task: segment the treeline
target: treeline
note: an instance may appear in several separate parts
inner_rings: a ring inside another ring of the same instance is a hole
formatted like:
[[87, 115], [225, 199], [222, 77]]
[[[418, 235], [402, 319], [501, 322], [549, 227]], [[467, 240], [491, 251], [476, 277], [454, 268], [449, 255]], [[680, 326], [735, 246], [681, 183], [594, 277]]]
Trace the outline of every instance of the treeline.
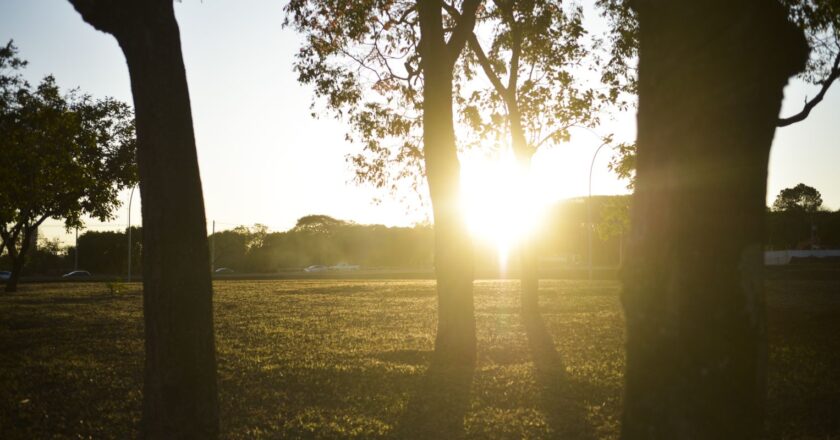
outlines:
[[820, 248], [827, 249], [840, 249], [840, 211], [833, 212], [827, 211], [808, 212], [800, 211], [774, 211], [767, 214], [767, 236], [766, 247], [771, 250], [802, 249]]
[[[428, 225], [405, 227], [359, 224], [322, 215], [303, 216], [289, 231], [271, 232], [264, 225], [242, 226], [209, 235], [212, 264], [215, 268], [228, 268], [241, 273], [265, 273], [299, 269], [318, 264], [329, 265], [344, 263], [370, 268], [431, 268], [433, 264], [433, 228]], [[589, 257], [589, 209], [586, 198], [576, 198], [557, 203], [549, 209], [540, 228], [538, 251], [543, 268], [565, 265], [585, 265]], [[840, 212], [768, 211], [767, 216], [767, 249], [840, 248]], [[594, 266], [615, 266], [622, 260], [623, 245], [627, 224], [628, 196], [598, 196], [592, 198], [592, 258]], [[80, 235], [78, 241], [78, 268], [97, 274], [126, 276], [128, 253], [126, 233], [121, 231], [87, 231]], [[41, 239], [37, 248], [27, 258], [24, 273], [28, 275], [58, 276], [76, 268], [76, 246], [64, 248], [57, 242]], [[476, 264], [479, 269], [498, 267], [498, 251], [490, 244], [478, 241], [476, 245]], [[142, 227], [132, 227], [132, 273], [138, 277], [142, 269]], [[0, 270], [9, 266], [8, 256], [3, 254], [0, 258]], [[508, 257], [509, 267], [516, 268], [516, 250]]]
[[249, 227], [240, 226], [234, 229], [213, 234], [209, 237], [213, 266], [217, 268], [225, 267], [240, 272], [271, 272], [287, 269], [297, 269], [317, 264], [332, 265], [343, 263], [372, 267], [431, 267], [433, 256], [433, 231], [430, 226], [420, 225], [412, 227], [388, 227], [381, 225], [364, 225], [337, 219], [323, 215], [311, 215], [299, 219], [295, 227], [285, 232], [268, 232], [266, 226], [256, 225]]

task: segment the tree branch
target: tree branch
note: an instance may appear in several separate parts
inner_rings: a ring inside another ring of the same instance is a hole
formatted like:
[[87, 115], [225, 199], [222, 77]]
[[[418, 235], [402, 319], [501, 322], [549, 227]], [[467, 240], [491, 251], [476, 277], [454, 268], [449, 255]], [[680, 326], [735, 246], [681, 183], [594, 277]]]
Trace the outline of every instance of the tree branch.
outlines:
[[[456, 11], [453, 15], [456, 19], [457, 23], [448, 42], [446, 44], [448, 55], [448, 61], [450, 65], [454, 65], [465, 45], [475, 26], [477, 10], [482, 0], [464, 0], [461, 12]], [[445, 0], [440, 2], [444, 9], [452, 15], [451, 9], [456, 9], [448, 4]]]
[[518, 73], [522, 48], [522, 33], [520, 28], [515, 21], [511, 10], [510, 17], [510, 25], [512, 33], [512, 42], [509, 79], [508, 84], [508, 89], [512, 91], [517, 90], [518, 78]]
[[493, 71], [491, 63], [489, 59], [480, 44], [475, 34], [471, 33], [468, 40], [469, 46], [472, 51], [476, 56], [479, 62], [479, 64], [494, 87], [501, 96], [505, 98], [508, 91], [504, 86], [497, 74]]
[[806, 101], [803, 109], [798, 113], [789, 117], [777, 119], [776, 127], [785, 127], [801, 121], [808, 117], [812, 109], [818, 105], [823, 99], [827, 91], [836, 79], [837, 80], [840, 75], [840, 52], [839, 50], [835, 59], [830, 73], [822, 83], [819, 93], [810, 101]]

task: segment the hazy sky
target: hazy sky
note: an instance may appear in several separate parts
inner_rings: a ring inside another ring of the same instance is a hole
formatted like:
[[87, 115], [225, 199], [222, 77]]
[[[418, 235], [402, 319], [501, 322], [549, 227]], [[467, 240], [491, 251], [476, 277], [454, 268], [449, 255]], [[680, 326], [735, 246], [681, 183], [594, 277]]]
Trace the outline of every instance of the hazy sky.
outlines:
[[[377, 193], [349, 182], [353, 174], [343, 158], [355, 148], [344, 141], [345, 126], [326, 115], [316, 120], [310, 116], [311, 90], [298, 84], [291, 65], [299, 40], [293, 31], [282, 29], [284, 1], [187, 0], [176, 5], [190, 90], [207, 217], [217, 221], [217, 229], [227, 229], [240, 224], [264, 223], [274, 230], [288, 229], [302, 215], [321, 213], [359, 222], [406, 226], [424, 218], [387, 199], [378, 205], [371, 203]], [[110, 96], [132, 103], [126, 63], [114, 39], [86, 25], [66, 0], [1, 0], [0, 5], [0, 43], [14, 39], [22, 57], [30, 61], [25, 74], [32, 84], [51, 72], [63, 88], [76, 87], [97, 97]], [[802, 182], [820, 189], [826, 206], [840, 209], [840, 135], [840, 86], [835, 85], [806, 121], [777, 131], [771, 158], [768, 198], [770, 204], [780, 189]], [[537, 158], [546, 197], [559, 198], [586, 194], [589, 162], [598, 142], [592, 134], [579, 131], [569, 145], [557, 145]], [[602, 150], [594, 169], [593, 194], [625, 193], [623, 182], [618, 182], [605, 167], [611, 152]], [[815, 88], [796, 83], [787, 88], [783, 114], [797, 112], [806, 96], [814, 96]], [[625, 138], [633, 136], [633, 114], [620, 116], [613, 126]], [[122, 228], [126, 224], [126, 205], [108, 226], [89, 221], [90, 228]], [[55, 221], [41, 230], [48, 236], [59, 236], [63, 231]], [[138, 223], [140, 215], [137, 193], [132, 211], [132, 223]]]

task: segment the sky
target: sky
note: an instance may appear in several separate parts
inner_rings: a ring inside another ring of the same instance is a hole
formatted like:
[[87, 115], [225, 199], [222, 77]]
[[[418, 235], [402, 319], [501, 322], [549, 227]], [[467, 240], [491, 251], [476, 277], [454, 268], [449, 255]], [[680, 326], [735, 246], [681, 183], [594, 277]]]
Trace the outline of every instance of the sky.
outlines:
[[[357, 149], [343, 139], [347, 128], [316, 106], [317, 119], [311, 116], [312, 90], [299, 84], [291, 67], [301, 39], [291, 29], [282, 29], [284, 0], [186, 0], [176, 5], [191, 99], [208, 226], [215, 220], [217, 230], [261, 223], [276, 231], [287, 230], [301, 216], [318, 213], [358, 222], [405, 226], [425, 220], [425, 213], [351, 182], [353, 172], [344, 157]], [[63, 89], [75, 88], [97, 97], [111, 96], [131, 104], [129, 77], [123, 56], [113, 37], [97, 31], [85, 23], [66, 0], [3, 0], [0, 4], [0, 43], [13, 38], [21, 56], [30, 62], [23, 75], [32, 83], [51, 73]], [[778, 130], [773, 145], [768, 180], [768, 205], [782, 189], [803, 182], [821, 191], [825, 207], [840, 209], [840, 128], [836, 122], [840, 111], [840, 85], [835, 85], [806, 121]], [[573, 134], [572, 142], [542, 151], [534, 160], [546, 200], [587, 195], [589, 166], [600, 140], [583, 130]], [[592, 194], [626, 194], [625, 184], [605, 168], [612, 153], [603, 148], [596, 159], [592, 179]], [[786, 88], [782, 115], [798, 112], [805, 98], [816, 94], [816, 88], [795, 81]], [[620, 140], [634, 137], [634, 114], [618, 115], [603, 132], [616, 131]], [[126, 202], [110, 223], [86, 222], [90, 230], [121, 229], [127, 225], [127, 190], [121, 197]], [[59, 238], [66, 243], [73, 241], [57, 221], [49, 221], [41, 230], [42, 236]], [[139, 190], [132, 204], [132, 225], [140, 220]]]

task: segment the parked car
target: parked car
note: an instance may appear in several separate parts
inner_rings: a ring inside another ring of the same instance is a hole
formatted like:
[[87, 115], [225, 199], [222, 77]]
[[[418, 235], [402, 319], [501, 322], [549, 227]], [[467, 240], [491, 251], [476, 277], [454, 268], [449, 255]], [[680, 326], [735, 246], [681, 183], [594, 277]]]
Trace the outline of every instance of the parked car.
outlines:
[[306, 272], [323, 272], [328, 270], [328, 267], [324, 265], [312, 265], [307, 267], [303, 270]]
[[345, 263], [339, 263], [339, 264], [329, 267], [330, 270], [344, 271], [348, 271], [359, 270], [361, 266], [357, 265], [353, 265]]
[[11, 276], [11, 272], [9, 271], [0, 271], [0, 281], [4, 281], [9, 279]]
[[83, 270], [76, 270], [63, 275], [62, 274], [62, 278], [69, 279], [78, 279], [89, 278], [91, 277], [91, 273], [87, 271]]
[[229, 274], [234, 273], [234, 270], [229, 268], [223, 267], [221, 268], [219, 268], [214, 271], [217, 274]]

